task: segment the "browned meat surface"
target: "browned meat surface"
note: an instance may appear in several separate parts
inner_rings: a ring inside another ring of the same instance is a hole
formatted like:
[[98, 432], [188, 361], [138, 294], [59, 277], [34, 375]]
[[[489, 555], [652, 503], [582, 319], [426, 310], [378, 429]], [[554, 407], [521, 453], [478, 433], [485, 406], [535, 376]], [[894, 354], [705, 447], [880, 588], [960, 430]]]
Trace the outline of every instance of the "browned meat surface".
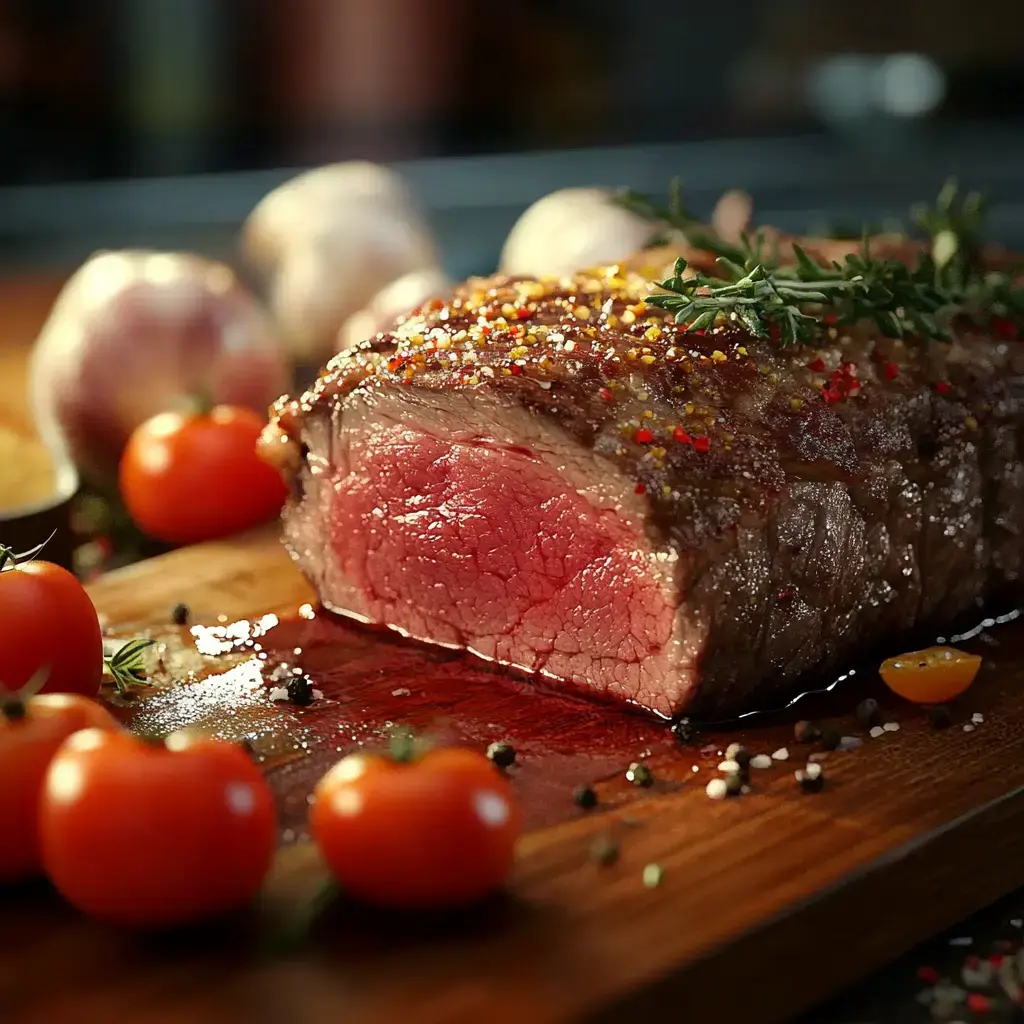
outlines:
[[529, 671], [560, 685], [669, 714], [728, 715], [784, 699], [812, 680], [841, 670], [857, 655], [920, 627], [941, 627], [981, 606], [1015, 598], [1021, 577], [1024, 470], [1021, 461], [1022, 414], [1013, 379], [1024, 372], [1024, 346], [963, 327], [953, 342], [887, 339], [870, 328], [825, 331], [817, 344], [784, 350], [729, 324], [691, 335], [642, 301], [673, 255], [662, 250], [634, 262], [557, 281], [476, 279], [362, 346], [335, 358], [308, 394], [279, 406], [264, 445], [267, 456], [289, 464], [295, 495], [285, 514], [285, 542], [330, 609]]

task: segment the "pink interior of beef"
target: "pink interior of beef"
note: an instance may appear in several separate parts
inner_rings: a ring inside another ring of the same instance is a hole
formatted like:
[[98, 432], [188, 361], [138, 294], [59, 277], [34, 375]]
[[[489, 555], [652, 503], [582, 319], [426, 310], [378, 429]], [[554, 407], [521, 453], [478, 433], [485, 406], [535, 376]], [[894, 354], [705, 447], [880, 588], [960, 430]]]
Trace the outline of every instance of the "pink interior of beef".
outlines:
[[486, 439], [451, 440], [396, 424], [354, 437], [346, 474], [336, 481], [331, 516], [331, 543], [338, 575], [346, 581], [348, 610], [367, 620], [386, 624], [416, 638], [468, 649], [481, 656], [658, 708], [676, 700], [689, 682], [670, 650], [676, 609], [663, 581], [652, 569], [649, 545], [614, 509], [596, 507], [548, 463], [525, 447], [502, 445]]

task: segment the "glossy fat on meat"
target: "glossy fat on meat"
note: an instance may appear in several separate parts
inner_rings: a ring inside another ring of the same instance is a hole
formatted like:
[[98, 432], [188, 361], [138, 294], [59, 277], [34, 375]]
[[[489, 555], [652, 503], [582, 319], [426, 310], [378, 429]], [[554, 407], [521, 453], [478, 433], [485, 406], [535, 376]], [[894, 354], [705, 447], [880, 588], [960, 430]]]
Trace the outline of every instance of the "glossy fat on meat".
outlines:
[[285, 514], [285, 542], [330, 608], [432, 643], [459, 647], [595, 695], [636, 703], [659, 713], [723, 717], [781, 703], [871, 654], [1020, 600], [1023, 549], [1024, 469], [1022, 465], [1024, 348], [1004, 326], [955, 325], [952, 342], [884, 338], [869, 324], [842, 331], [826, 326], [813, 344], [783, 349], [727, 321], [704, 333], [687, 333], [642, 299], [667, 271], [664, 252], [645, 256], [653, 264], [603, 268], [561, 279], [477, 278], [332, 361], [309, 393], [278, 405], [265, 449], [285, 466], [295, 492]]

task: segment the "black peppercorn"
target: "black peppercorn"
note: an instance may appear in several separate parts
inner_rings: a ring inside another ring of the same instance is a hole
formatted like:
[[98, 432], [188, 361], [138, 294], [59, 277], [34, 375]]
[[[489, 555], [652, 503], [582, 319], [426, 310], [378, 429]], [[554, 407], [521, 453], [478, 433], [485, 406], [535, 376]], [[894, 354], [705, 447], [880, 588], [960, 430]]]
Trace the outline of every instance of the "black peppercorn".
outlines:
[[587, 785], [580, 785], [575, 788], [573, 792], [573, 799], [576, 805], [585, 810], [589, 810], [596, 806], [598, 799], [597, 795], [593, 788]]
[[726, 791], [726, 796], [736, 796], [740, 795], [745, 781], [738, 772], [730, 772], [725, 775]]
[[734, 761], [742, 772], [747, 770], [750, 764], [751, 756], [749, 752], [742, 744], [736, 743], [730, 744], [725, 753], [726, 759]]
[[824, 786], [824, 775], [820, 770], [816, 771], [810, 768], [802, 770], [799, 770], [795, 773], [797, 781], [801, 789], [807, 793], [816, 793], [821, 791]]
[[312, 685], [307, 676], [296, 676], [288, 681], [285, 688], [287, 692], [289, 700], [294, 704], [300, 706], [307, 706], [311, 704], [313, 700]]
[[952, 715], [949, 708], [944, 705], [934, 705], [929, 708], [928, 713], [929, 721], [931, 726], [936, 729], [944, 729], [949, 727], [952, 723]]
[[595, 840], [592, 844], [590, 850], [590, 857], [596, 863], [603, 866], [611, 865], [617, 861], [619, 856], [619, 847], [614, 841], [608, 838], [601, 837]]
[[677, 742], [681, 744], [688, 744], [693, 742], [697, 731], [688, 718], [682, 718], [671, 725], [670, 730]]
[[649, 767], [645, 764], [641, 762], [635, 762], [629, 766], [626, 772], [626, 778], [636, 786], [641, 787], [649, 787], [653, 781], [653, 775]]
[[841, 736], [835, 729], [827, 728], [821, 731], [820, 738], [821, 746], [826, 750], [836, 750], [839, 746], [841, 742]]
[[498, 768], [506, 768], [512, 765], [516, 759], [516, 752], [514, 747], [509, 743], [502, 741], [497, 741], [490, 744], [486, 751], [486, 755]]
[[797, 722], [794, 728], [794, 737], [797, 743], [802, 743], [813, 742], [821, 737], [821, 731], [812, 721], [803, 720]]
[[172, 623], [180, 626], [188, 624], [190, 617], [190, 609], [186, 604], [178, 603], [172, 608], [171, 617]]
[[860, 725], [865, 728], [869, 728], [878, 723], [880, 716], [880, 709], [877, 701], [872, 698], [866, 698], [858, 704], [855, 713], [857, 719]]

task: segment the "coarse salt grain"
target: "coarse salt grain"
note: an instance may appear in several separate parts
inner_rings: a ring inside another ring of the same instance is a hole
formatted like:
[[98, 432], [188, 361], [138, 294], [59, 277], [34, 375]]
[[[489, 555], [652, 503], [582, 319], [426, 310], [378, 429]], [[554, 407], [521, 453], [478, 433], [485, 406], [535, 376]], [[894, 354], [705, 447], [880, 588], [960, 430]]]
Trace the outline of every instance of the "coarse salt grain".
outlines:
[[984, 716], [979, 713], [973, 713], [971, 717], [972, 723], [977, 724], [984, 724]]
[[972, 945], [973, 941], [972, 937], [961, 936], [963, 937], [954, 937], [949, 940], [949, 945], [953, 947], [968, 947]]
[[723, 800], [727, 795], [727, 784], [725, 779], [717, 778], [710, 780], [706, 787], [706, 793], [709, 798], [716, 800]]
[[851, 736], [842, 736], [840, 742], [838, 749], [842, 751], [856, 749], [862, 746], [863, 742], [859, 737]]
[[283, 687], [273, 687], [269, 693], [269, 699], [272, 701], [287, 701], [289, 697], [287, 689]]
[[810, 754], [808, 760], [812, 763], [819, 762], [826, 759], [828, 755], [827, 752], [815, 752]]
[[875, 726], [870, 729], [869, 734], [871, 738], [876, 738], [880, 737], [884, 734], [885, 730], [880, 726]]
[[789, 756], [788, 748], [783, 747], [775, 751], [771, 756], [773, 760], [782, 761], [788, 760]]
[[313, 688], [311, 692], [314, 700], [318, 700], [323, 699], [324, 695], [322, 691], [318, 689]]
[[809, 778], [817, 778], [821, 775], [822, 771], [821, 765], [816, 762], [809, 762], [804, 769], [804, 774]]
[[895, 732], [900, 730], [900, 725], [896, 722], [886, 722], [883, 726], [884, 731], [889, 732]]
[[699, 766], [695, 764], [694, 766], [693, 764], [691, 769], [693, 773], [696, 773], [700, 771]]
[[756, 769], [764, 769], [772, 767], [772, 759], [769, 755], [759, 754], [751, 758], [750, 766]]
[[408, 696], [411, 694], [411, 690], [405, 687], [401, 687], [392, 691], [392, 696], [399, 697], [404, 696]]
[[738, 772], [740, 767], [737, 761], [728, 759], [719, 763], [717, 767], [719, 771], [726, 773], [733, 773]]
[[975, 731], [975, 724], [968, 723], [963, 726], [963, 731], [968, 733]]

